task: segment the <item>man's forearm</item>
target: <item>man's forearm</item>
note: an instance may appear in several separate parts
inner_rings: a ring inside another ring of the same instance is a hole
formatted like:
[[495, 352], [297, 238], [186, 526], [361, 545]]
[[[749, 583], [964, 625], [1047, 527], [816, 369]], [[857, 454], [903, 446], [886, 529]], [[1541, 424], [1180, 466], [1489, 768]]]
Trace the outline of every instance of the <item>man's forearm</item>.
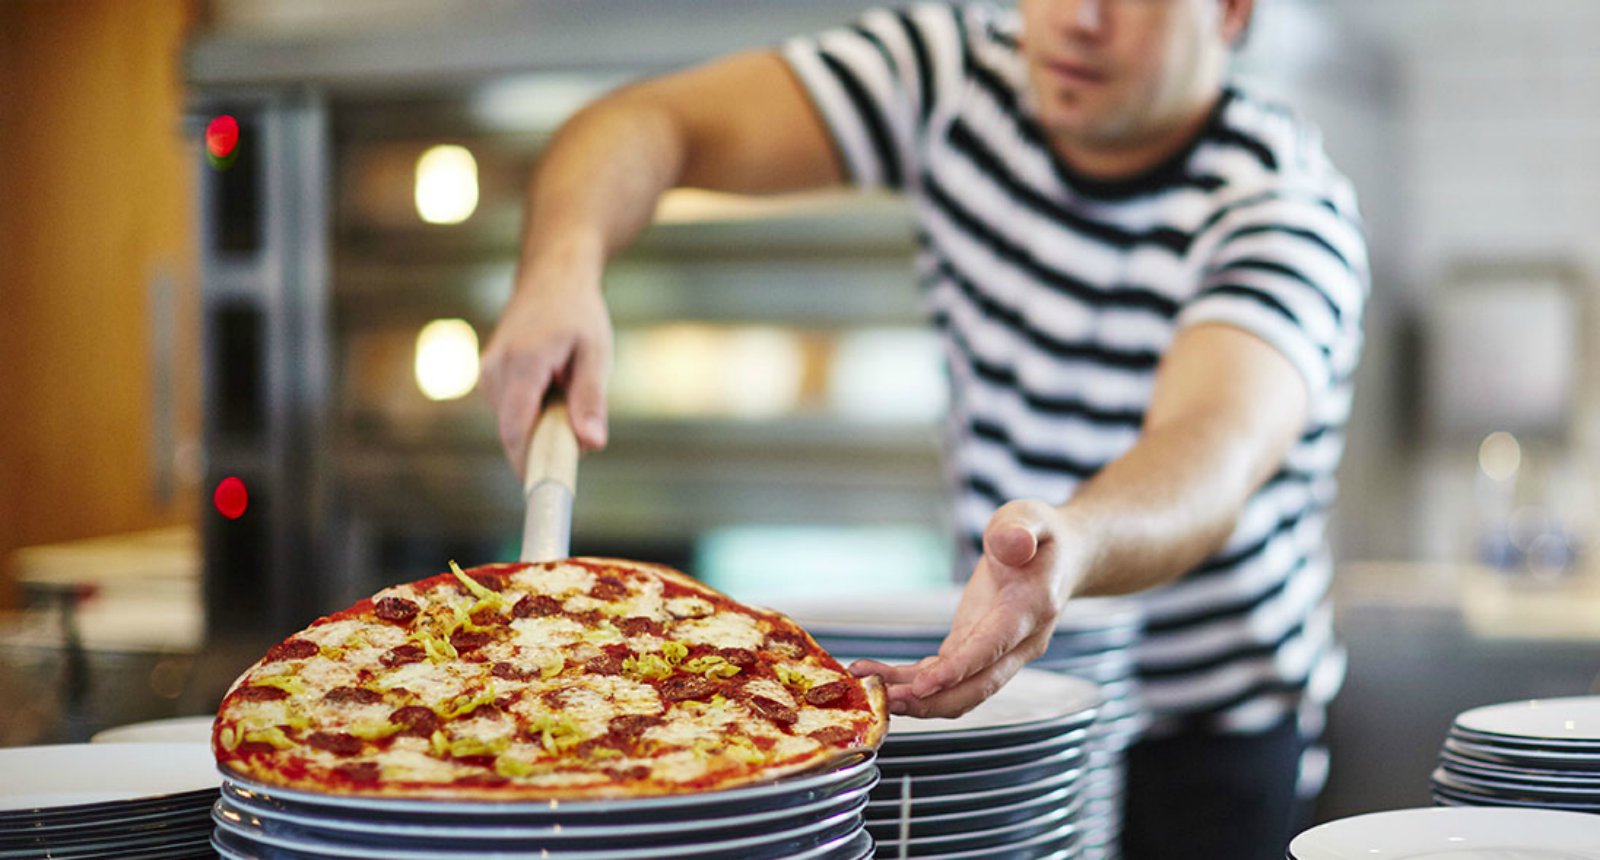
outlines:
[[1259, 482], [1261, 456], [1219, 422], [1214, 427], [1184, 426], [1146, 433], [1139, 444], [1087, 482], [1061, 510], [1066, 528], [1067, 551], [1079, 553], [1081, 578], [1072, 593], [1083, 596], [1131, 593], [1168, 582], [1191, 569], [1221, 547], [1233, 529], [1243, 505]]
[[582, 110], [557, 133], [542, 157], [531, 184], [521, 263], [523, 272], [535, 271], [549, 256], [578, 257], [596, 265], [630, 241], [649, 224], [660, 196], [679, 181], [685, 158], [685, 145], [680, 130], [668, 113], [625, 91]]

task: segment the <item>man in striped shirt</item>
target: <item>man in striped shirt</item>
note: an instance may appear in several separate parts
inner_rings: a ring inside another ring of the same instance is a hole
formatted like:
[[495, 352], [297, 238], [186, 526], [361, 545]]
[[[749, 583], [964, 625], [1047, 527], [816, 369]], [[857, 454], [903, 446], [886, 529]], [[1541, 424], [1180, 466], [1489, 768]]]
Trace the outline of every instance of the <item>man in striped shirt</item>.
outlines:
[[1135, 649], [1151, 732], [1130, 751], [1125, 857], [1281, 858], [1290, 830], [1300, 748], [1344, 674], [1325, 599], [1331, 565], [1323, 543], [1359, 347], [1368, 270], [1353, 194], [1304, 123], [1229, 86], [1229, 54], [1249, 23], [1252, 0], [1021, 0], [1019, 10], [935, 3], [866, 13], [856, 24], [639, 84], [592, 104], [560, 130], [536, 172], [516, 292], [486, 353], [486, 379], [507, 451], [515, 463], [550, 384], [565, 388], [580, 442], [593, 449], [606, 444], [604, 396], [611, 332], [599, 285], [605, 260], [647, 224], [659, 195], [677, 185], [766, 194], [847, 183], [903, 190], [915, 207], [926, 309], [945, 340], [952, 387], [947, 464], [970, 575], [954, 627], [939, 655], [912, 666], [856, 665], [886, 678], [895, 713], [956, 716], [989, 696], [1045, 647], [1063, 604], [1076, 595], [1133, 594], [1146, 611], [1149, 630]]

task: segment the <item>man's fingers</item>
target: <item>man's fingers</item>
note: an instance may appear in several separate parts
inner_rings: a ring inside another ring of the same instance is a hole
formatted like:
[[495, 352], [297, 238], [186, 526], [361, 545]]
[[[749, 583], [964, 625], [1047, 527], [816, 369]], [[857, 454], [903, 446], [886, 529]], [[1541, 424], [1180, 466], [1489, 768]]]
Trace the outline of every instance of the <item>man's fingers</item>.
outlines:
[[1029, 658], [1021, 648], [1010, 652], [959, 683], [928, 696], [913, 696], [903, 687], [898, 690], [891, 688], [891, 709], [893, 713], [922, 718], [940, 717], [945, 718], [961, 716], [994, 694], [1024, 666]]
[[917, 665], [896, 665], [884, 663], [876, 660], [863, 659], [853, 662], [847, 669], [856, 677], [863, 677], [875, 675], [882, 677], [886, 684], [894, 685], [905, 684], [913, 680], [921, 668]]
[[526, 467], [527, 448], [546, 392], [552, 381], [552, 375], [547, 369], [519, 368], [517, 372], [502, 376], [499, 382], [497, 418], [500, 439], [515, 472], [521, 480]]
[[606, 384], [609, 368], [609, 350], [600, 346], [592, 346], [581, 342], [573, 355], [569, 378], [565, 387], [571, 424], [581, 446], [586, 450], [597, 450], [605, 447], [608, 436], [606, 405]]
[[1014, 650], [1034, 628], [1033, 620], [1022, 613], [1014, 614], [1002, 611], [990, 611], [969, 635], [959, 639], [947, 638], [939, 654], [913, 682], [911, 690], [917, 697], [927, 697], [957, 685]]

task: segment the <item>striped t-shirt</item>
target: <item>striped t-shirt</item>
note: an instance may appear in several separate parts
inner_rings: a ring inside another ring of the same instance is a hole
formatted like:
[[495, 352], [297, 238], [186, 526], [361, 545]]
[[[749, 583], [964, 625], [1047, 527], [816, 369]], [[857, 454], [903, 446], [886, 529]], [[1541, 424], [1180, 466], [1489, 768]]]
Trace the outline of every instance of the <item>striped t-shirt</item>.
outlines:
[[1155, 731], [1179, 728], [1237, 732], [1263, 731], [1298, 709], [1304, 717], [1319, 712], [1343, 680], [1343, 653], [1333, 636], [1327, 592], [1332, 569], [1324, 538], [1361, 342], [1360, 318], [1368, 289], [1367, 260], [1353, 190], [1326, 158], [1316, 132], [1287, 111], [1230, 88], [1193, 144], [1144, 176], [1105, 182], [1078, 175], [1054, 154], [1030, 109], [1016, 13], [985, 6], [930, 4], [866, 13], [856, 24], [787, 42], [783, 53], [811, 95], [855, 185], [902, 190], [913, 203], [918, 239], [916, 263], [928, 315], [944, 337], [952, 387], [947, 460], [965, 571], [977, 560], [984, 526], [998, 505], [1025, 497], [1061, 504], [1084, 481], [1135, 444], [1160, 358], [1181, 326], [1218, 321], [1250, 331], [1280, 350], [1304, 377], [1310, 394], [1309, 422], [1280, 469], [1250, 498], [1224, 548], [1178, 581], [1137, 594], [1149, 627], [1135, 650], [1142, 694]]

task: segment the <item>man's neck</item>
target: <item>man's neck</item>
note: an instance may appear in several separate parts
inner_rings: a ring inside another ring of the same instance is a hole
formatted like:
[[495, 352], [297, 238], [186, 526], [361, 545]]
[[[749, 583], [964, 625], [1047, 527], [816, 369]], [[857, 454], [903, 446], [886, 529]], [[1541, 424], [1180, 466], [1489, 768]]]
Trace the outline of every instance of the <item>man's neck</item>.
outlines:
[[1221, 92], [1182, 120], [1166, 128], [1137, 140], [1097, 143], [1065, 139], [1060, 135], [1051, 135], [1051, 145], [1055, 152], [1076, 172], [1091, 179], [1112, 182], [1133, 178], [1149, 172], [1188, 146], [1204, 129], [1222, 96]]

